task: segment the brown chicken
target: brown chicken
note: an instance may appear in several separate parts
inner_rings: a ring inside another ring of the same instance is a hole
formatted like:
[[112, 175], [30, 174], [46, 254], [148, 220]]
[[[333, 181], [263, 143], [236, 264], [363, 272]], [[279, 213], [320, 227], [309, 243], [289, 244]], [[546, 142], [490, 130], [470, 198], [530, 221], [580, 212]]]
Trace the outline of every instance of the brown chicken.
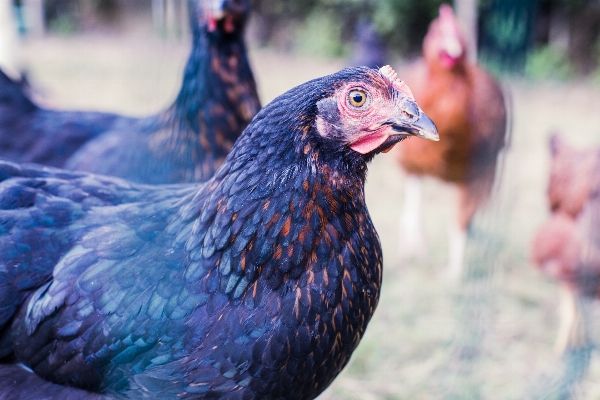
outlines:
[[547, 275], [560, 282], [561, 296], [561, 324], [556, 344], [557, 351], [563, 352], [567, 350], [591, 347], [586, 330], [587, 319], [586, 312], [592, 300], [600, 296], [600, 149], [586, 150], [575, 150], [554, 135], [551, 140], [552, 161], [548, 191], [548, 197], [552, 215], [549, 221], [541, 227], [532, 244], [532, 261]]
[[467, 58], [465, 40], [460, 31], [457, 20], [450, 6], [445, 4], [440, 7], [438, 18], [432, 22], [423, 44], [423, 57], [405, 71], [406, 81], [411, 88], [415, 98], [437, 126], [440, 137], [440, 143], [421, 143], [417, 140], [407, 140], [405, 146], [393, 150], [402, 168], [409, 174], [405, 188], [405, 203], [401, 223], [402, 234], [401, 245], [412, 252], [422, 251], [424, 242], [419, 223], [420, 177], [431, 176], [456, 185], [459, 193], [458, 227], [451, 231], [450, 244], [449, 273], [456, 277], [460, 276], [464, 249], [470, 222], [475, 212], [490, 194], [494, 179], [498, 153], [504, 147], [506, 127], [506, 110], [502, 92], [496, 81], [481, 68], [470, 63]]

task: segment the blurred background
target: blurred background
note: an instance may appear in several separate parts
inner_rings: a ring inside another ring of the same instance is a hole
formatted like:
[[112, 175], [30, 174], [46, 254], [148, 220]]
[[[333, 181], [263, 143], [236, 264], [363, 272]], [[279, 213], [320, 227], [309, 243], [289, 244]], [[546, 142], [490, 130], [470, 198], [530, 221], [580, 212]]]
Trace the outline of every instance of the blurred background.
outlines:
[[[550, 157], [548, 138], [552, 132], [561, 133], [568, 142], [581, 149], [600, 145], [600, 0], [455, 0], [454, 6], [470, 43], [471, 55], [501, 81], [511, 109], [512, 131], [510, 141], [502, 156], [503, 167], [492, 200], [477, 215], [473, 227], [479, 234], [468, 242], [466, 258], [470, 270], [463, 285], [451, 284], [441, 276], [447, 259], [447, 227], [455, 208], [453, 189], [433, 179], [426, 179], [424, 190], [425, 233], [428, 239], [427, 257], [417, 261], [401, 259], [398, 254], [398, 227], [405, 175], [389, 155], [378, 156], [371, 166], [366, 191], [368, 206], [384, 247], [384, 282], [379, 307], [351, 363], [320, 398], [325, 399], [600, 399], [600, 354], [591, 351], [575, 364], [553, 350], [558, 324], [558, 286], [532, 266], [528, 253], [534, 233], [549, 215], [546, 194]], [[184, 0], [0, 0], [0, 66], [15, 76], [24, 71], [38, 101], [51, 108], [100, 110], [142, 116], [169, 106], [177, 92], [191, 43]], [[253, 0], [251, 20], [246, 37], [263, 105], [295, 85], [353, 64], [389, 63], [399, 72], [420, 54], [423, 37], [442, 0]], [[591, 329], [592, 341], [600, 338], [600, 311], [595, 303]]]

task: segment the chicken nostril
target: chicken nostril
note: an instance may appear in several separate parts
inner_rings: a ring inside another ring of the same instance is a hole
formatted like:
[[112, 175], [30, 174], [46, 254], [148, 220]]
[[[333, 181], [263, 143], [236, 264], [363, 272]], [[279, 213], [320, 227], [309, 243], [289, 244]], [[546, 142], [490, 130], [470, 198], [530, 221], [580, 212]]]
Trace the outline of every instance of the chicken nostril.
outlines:
[[402, 117], [405, 119], [410, 120], [414, 120], [417, 116], [407, 111], [403, 110], [402, 113]]

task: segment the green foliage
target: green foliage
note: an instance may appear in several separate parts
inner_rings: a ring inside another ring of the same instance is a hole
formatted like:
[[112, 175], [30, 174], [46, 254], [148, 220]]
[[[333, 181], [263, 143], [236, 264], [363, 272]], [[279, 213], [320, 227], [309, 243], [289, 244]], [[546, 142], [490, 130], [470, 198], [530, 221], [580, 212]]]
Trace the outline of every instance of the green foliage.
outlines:
[[78, 25], [73, 17], [69, 15], [59, 15], [49, 21], [49, 30], [53, 32], [53, 33], [66, 35], [75, 33], [78, 29]]
[[536, 0], [487, 0], [480, 3], [479, 16], [479, 59], [488, 67], [496, 72], [523, 73], [530, 44], [531, 35], [534, 31], [536, 8]]
[[545, 46], [534, 50], [529, 54], [525, 68], [525, 75], [530, 78], [535, 80], [550, 79], [566, 80], [573, 75], [573, 70], [565, 53], [552, 46]]
[[451, 1], [437, 0], [381, 0], [374, 3], [373, 19], [375, 25], [388, 41], [392, 50], [401, 53], [419, 53], [421, 48], [423, 38], [427, 31], [429, 25], [432, 20], [437, 17], [439, 7], [443, 2], [452, 3]]
[[[452, 3], [451, 0], [365, 0], [361, 1], [355, 0], [317, 0], [319, 4], [327, 4], [335, 9], [345, 26], [353, 26], [359, 18], [371, 20], [374, 26], [386, 40], [391, 50], [397, 53], [420, 53], [423, 38], [431, 21], [437, 17], [439, 7], [443, 2]], [[346, 35], [343, 39], [352, 40], [352, 36]]]
[[295, 38], [294, 48], [300, 52], [307, 54], [323, 57], [337, 57], [346, 56], [348, 52], [348, 45], [343, 43], [341, 39], [342, 35], [342, 27], [340, 23], [336, 23], [338, 17], [330, 12], [313, 12], [307, 17], [305, 22], [298, 28]]
[[496, 40], [508, 48], [514, 48], [519, 46], [522, 42], [527, 40], [527, 15], [522, 13], [520, 14], [516, 13], [515, 10], [511, 10], [508, 18], [498, 13], [496, 13], [491, 15], [488, 22], [485, 26], [488, 34], [494, 35]]
[[[285, 49], [291, 48], [309, 54], [334, 57], [346, 55], [354, 38], [355, 28], [358, 21], [370, 21], [383, 37], [387, 44], [390, 55], [408, 57], [420, 55], [422, 42], [431, 21], [437, 16], [439, 7], [443, 2], [453, 4], [454, 0], [252, 0], [252, 14], [260, 21], [257, 38], [261, 44], [283, 44]], [[553, 10], [576, 15], [600, 0], [479, 0], [480, 22], [479, 51], [480, 61], [497, 73], [510, 72], [522, 73], [526, 67], [525, 74], [536, 79], [554, 78], [566, 79], [576, 71], [563, 54], [555, 49], [543, 47], [528, 54], [535, 36], [537, 19], [542, 5], [549, 6]], [[572, 60], [573, 66], [582, 61]], [[600, 81], [600, 71], [596, 75]]]
[[[344, 54], [353, 37], [355, 24], [359, 20], [370, 20], [387, 41], [391, 50], [397, 53], [419, 53], [423, 39], [429, 24], [437, 15], [439, 6], [445, 0], [294, 0], [252, 0], [253, 14], [270, 26], [263, 27], [266, 32], [261, 32], [265, 37], [260, 40], [274, 42], [279, 30], [289, 28], [291, 22], [296, 22], [300, 28], [297, 34], [296, 46], [302, 49], [317, 46], [316, 52], [336, 56]], [[297, 43], [306, 39], [308, 31], [311, 31], [309, 43]], [[318, 24], [326, 25], [319, 28]], [[347, 43], [345, 45], [335, 42]]]

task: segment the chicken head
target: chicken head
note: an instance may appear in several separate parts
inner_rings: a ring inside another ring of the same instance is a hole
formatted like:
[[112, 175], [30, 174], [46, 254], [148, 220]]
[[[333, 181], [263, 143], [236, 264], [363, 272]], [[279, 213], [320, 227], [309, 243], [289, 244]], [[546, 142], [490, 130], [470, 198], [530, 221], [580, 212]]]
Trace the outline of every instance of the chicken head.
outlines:
[[444, 69], [451, 69], [462, 62], [465, 58], [466, 54], [466, 48], [465, 41], [461, 33], [458, 21], [451, 7], [446, 4], [441, 4], [439, 11], [439, 17], [433, 21], [425, 38], [423, 46], [423, 56], [430, 64], [437, 65]]

